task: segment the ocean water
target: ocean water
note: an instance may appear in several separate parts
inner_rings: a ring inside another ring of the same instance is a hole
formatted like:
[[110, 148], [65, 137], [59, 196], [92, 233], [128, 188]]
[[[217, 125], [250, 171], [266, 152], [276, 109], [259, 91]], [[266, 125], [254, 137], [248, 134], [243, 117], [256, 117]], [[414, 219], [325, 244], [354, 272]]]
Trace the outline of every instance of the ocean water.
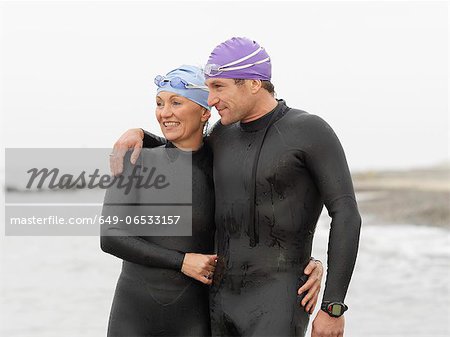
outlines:
[[[362, 227], [358, 257], [346, 301], [350, 308], [346, 315], [345, 337], [376, 336], [407, 337], [450, 336], [450, 297], [449, 292], [450, 276], [450, 231], [445, 229], [425, 226], [381, 224], [373, 220]], [[313, 254], [324, 261], [326, 260], [326, 245], [328, 234], [328, 220], [323, 217], [317, 232]]]
[[[0, 240], [1, 309], [0, 316], [0, 335], [9, 337], [30, 336], [40, 337], [105, 336], [112, 297], [121, 266], [120, 260], [104, 253], [100, 250], [98, 237], [22, 237], [2, 236]], [[406, 336], [411, 337], [448, 336], [450, 332], [449, 323], [449, 309], [450, 231], [443, 229], [423, 226], [378, 224], [372, 220], [362, 227], [360, 248], [357, 263], [346, 301], [350, 308], [346, 315], [346, 337], [377, 336]], [[329, 217], [322, 215], [316, 232], [313, 255], [326, 263]]]

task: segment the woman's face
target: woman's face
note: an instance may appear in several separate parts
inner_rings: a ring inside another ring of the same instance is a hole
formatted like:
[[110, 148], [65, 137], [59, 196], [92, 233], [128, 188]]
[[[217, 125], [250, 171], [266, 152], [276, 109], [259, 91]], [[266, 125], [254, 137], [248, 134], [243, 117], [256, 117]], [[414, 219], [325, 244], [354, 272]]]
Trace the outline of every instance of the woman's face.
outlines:
[[160, 125], [160, 127], [166, 139], [172, 142], [176, 146], [184, 149], [197, 149], [201, 144], [203, 132], [203, 126], [210, 116], [210, 111], [196, 103], [182, 96], [170, 92], [162, 91], [156, 97], [156, 117]]

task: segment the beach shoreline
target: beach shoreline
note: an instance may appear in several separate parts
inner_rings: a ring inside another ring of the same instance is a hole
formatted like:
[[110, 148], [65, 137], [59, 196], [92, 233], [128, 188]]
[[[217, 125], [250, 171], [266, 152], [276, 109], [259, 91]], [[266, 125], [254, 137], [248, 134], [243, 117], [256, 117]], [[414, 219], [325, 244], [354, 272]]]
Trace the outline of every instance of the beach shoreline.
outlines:
[[355, 191], [361, 213], [371, 215], [365, 219], [370, 223], [377, 224], [387, 223], [424, 225], [440, 227], [450, 229], [450, 171], [447, 165], [425, 169], [419, 169], [400, 171], [384, 171], [358, 173], [353, 175]]

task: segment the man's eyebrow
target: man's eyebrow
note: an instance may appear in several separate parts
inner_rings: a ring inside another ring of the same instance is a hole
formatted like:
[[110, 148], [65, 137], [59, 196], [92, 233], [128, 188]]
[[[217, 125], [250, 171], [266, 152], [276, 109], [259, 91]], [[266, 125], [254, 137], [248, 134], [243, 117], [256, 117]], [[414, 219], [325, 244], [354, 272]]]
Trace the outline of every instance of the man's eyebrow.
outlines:
[[213, 80], [208, 83], [208, 84], [212, 85], [216, 84], [220, 84], [222, 82], [219, 80]]

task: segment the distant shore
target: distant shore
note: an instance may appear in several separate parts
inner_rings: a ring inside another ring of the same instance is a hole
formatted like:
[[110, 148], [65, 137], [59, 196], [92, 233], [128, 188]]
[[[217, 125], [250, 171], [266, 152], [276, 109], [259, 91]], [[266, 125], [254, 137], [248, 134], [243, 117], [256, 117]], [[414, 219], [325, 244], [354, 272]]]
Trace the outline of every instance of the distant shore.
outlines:
[[381, 223], [386, 222], [391, 223], [406, 224], [429, 225], [450, 228], [450, 168], [447, 164], [442, 166], [426, 169], [417, 169], [405, 171], [366, 172], [354, 174], [353, 179], [361, 213], [374, 216], [366, 220], [372, 223]]
[[[436, 226], [450, 229], [450, 164], [424, 169], [416, 169], [400, 171], [375, 171], [359, 172], [352, 175], [359, 208], [364, 218], [364, 223], [382, 224], [383, 223], [410, 224]], [[14, 187], [4, 186], [0, 183], [0, 187], [7, 193], [24, 192]]]

